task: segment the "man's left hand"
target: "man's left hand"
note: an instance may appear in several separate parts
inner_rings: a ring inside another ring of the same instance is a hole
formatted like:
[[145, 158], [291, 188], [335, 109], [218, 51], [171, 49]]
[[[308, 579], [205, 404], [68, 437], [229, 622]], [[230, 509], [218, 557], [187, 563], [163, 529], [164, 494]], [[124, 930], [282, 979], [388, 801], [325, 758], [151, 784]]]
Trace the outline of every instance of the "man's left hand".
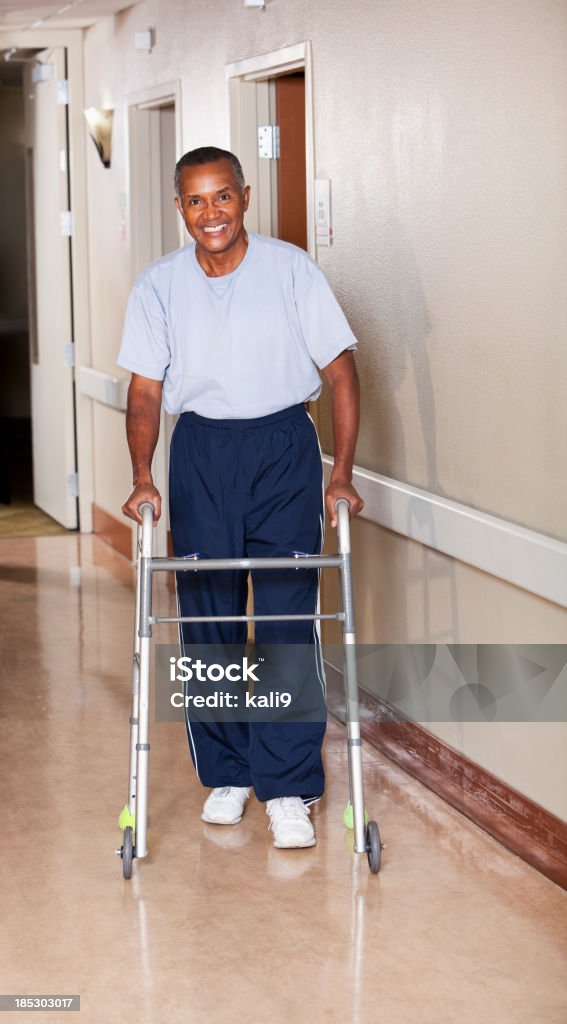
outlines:
[[330, 517], [331, 527], [336, 527], [337, 523], [337, 516], [335, 506], [337, 501], [342, 498], [347, 500], [349, 504], [349, 514], [351, 519], [361, 511], [364, 506], [364, 503], [351, 483], [336, 481], [331, 481], [325, 492], [325, 504], [327, 513]]

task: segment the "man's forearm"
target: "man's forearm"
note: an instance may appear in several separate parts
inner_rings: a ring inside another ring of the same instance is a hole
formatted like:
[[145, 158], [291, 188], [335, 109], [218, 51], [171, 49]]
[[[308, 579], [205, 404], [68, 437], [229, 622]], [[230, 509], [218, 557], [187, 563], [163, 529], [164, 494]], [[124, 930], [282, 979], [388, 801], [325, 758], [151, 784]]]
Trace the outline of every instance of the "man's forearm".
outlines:
[[358, 376], [356, 372], [339, 377], [331, 386], [331, 396], [332, 418], [334, 441], [334, 465], [331, 477], [332, 482], [338, 481], [351, 483], [352, 477], [354, 458], [359, 426], [360, 406], [360, 392]]
[[133, 490], [122, 507], [123, 514], [139, 523], [141, 519], [139, 508], [146, 501], [154, 507], [154, 524], [159, 520], [161, 513], [161, 496], [153, 484], [151, 465], [159, 434], [162, 392], [162, 383], [133, 374], [128, 393], [126, 422], [127, 440], [132, 462], [133, 474]]
[[334, 464], [330, 481], [325, 494], [325, 504], [332, 526], [336, 526], [336, 504], [339, 499], [348, 500], [351, 518], [362, 510], [364, 503], [352, 485], [353, 466], [359, 423], [360, 401], [360, 389], [358, 376], [352, 352], [346, 350], [322, 371], [326, 381], [330, 388], [334, 442]]
[[127, 440], [132, 462], [134, 486], [140, 483], [151, 481], [151, 463], [158, 439], [159, 434], [161, 403], [161, 397], [137, 389], [131, 385], [129, 390], [126, 421]]

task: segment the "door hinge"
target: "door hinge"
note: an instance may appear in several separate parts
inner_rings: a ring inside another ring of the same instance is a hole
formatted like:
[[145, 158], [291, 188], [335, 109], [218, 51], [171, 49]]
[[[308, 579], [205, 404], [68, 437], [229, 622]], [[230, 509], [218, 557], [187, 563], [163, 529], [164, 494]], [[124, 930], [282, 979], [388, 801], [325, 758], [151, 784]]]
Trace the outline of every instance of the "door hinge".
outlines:
[[71, 368], [75, 368], [75, 346], [73, 342], [67, 342], [64, 346], [64, 365]]
[[58, 105], [69, 105], [69, 80], [65, 79], [57, 81], [56, 97]]
[[258, 127], [258, 154], [260, 158], [267, 159], [278, 159], [280, 155], [280, 128], [276, 125], [264, 125]]
[[60, 214], [60, 234], [65, 237], [72, 237], [72, 211], [61, 211]]
[[67, 489], [68, 495], [72, 498], [77, 498], [79, 493], [78, 484], [78, 475], [77, 471], [72, 473], [68, 474], [67, 481]]

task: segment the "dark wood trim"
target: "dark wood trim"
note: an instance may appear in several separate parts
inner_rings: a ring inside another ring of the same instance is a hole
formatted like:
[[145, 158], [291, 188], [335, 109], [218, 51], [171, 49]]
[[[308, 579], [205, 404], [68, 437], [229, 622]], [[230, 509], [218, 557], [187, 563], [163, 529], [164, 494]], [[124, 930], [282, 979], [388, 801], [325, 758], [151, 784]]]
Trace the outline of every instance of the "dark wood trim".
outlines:
[[93, 532], [102, 540], [130, 561], [132, 560], [132, 531], [126, 522], [122, 522], [93, 503]]
[[[422, 726], [406, 719], [394, 708], [360, 688], [361, 732], [363, 738], [509, 849], [561, 887], [567, 890], [567, 824], [443, 742]], [[329, 711], [344, 722], [344, 694], [341, 673], [326, 665]]]

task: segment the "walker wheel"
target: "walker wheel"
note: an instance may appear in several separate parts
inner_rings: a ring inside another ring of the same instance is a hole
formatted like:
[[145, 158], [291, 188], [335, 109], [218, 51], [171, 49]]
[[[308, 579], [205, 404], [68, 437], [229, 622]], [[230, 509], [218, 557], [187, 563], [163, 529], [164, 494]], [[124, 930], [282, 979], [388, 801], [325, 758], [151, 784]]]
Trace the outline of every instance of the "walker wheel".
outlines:
[[132, 874], [133, 850], [133, 829], [129, 826], [124, 829], [123, 838], [123, 844], [121, 853], [123, 866], [123, 875], [124, 879], [130, 879]]
[[378, 826], [375, 821], [369, 821], [367, 826], [366, 837], [366, 849], [370, 870], [373, 875], [379, 873], [381, 862], [381, 844]]

